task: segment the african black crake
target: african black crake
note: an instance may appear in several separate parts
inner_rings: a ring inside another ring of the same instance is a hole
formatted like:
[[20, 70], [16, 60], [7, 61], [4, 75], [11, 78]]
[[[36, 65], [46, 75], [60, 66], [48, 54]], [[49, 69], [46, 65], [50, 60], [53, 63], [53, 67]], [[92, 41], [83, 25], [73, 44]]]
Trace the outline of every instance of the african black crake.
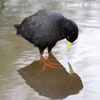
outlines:
[[65, 38], [67, 39], [68, 45], [68, 50], [69, 50], [71, 46], [71, 42], [72, 43], [77, 39], [78, 35], [78, 28], [76, 24], [71, 20], [66, 18], [62, 15], [55, 11], [49, 10], [41, 10], [32, 15], [24, 19], [21, 24], [15, 24], [14, 26], [17, 30], [17, 35], [19, 35], [30, 42], [31, 43], [35, 45], [35, 46], [39, 48], [40, 54], [40, 59], [44, 64], [43, 71], [47, 65], [48, 66], [51, 67], [56, 68], [55, 64], [50, 61], [46, 59], [42, 56], [43, 54], [44, 49], [47, 48], [48, 48], [48, 52], [50, 52], [55, 45], [57, 41], [61, 40]]

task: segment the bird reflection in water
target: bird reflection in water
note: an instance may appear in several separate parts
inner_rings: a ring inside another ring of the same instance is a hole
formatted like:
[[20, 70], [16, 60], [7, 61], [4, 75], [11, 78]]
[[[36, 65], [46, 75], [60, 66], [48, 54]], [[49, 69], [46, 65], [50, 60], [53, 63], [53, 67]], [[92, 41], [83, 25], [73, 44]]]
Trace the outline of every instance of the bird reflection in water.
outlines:
[[52, 52], [49, 56], [50, 59], [55, 59], [58, 64], [60, 64], [61, 69], [56, 69], [47, 67], [45, 71], [41, 71], [43, 65], [39, 63], [41, 62], [39, 61], [35, 61], [31, 64], [17, 71], [19, 72], [19, 73], [24, 79], [28, 85], [41, 95], [49, 98], [56, 99], [63, 99], [70, 95], [75, 94], [77, 94], [83, 87], [83, 86], [82, 82], [80, 78], [73, 70], [70, 63], [68, 62], [70, 73], [68, 73], [65, 69], [57, 60], [53, 55]]

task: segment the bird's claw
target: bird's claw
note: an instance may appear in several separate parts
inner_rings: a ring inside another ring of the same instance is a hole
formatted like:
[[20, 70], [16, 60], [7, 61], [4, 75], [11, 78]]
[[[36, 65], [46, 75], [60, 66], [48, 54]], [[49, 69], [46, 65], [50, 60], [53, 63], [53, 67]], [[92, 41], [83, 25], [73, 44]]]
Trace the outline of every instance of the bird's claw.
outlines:
[[43, 62], [44, 66], [43, 65], [42, 71], [44, 71], [45, 70], [47, 66], [51, 68], [56, 68], [61, 69], [63, 67], [56, 67], [61, 64], [57, 63], [51, 62], [49, 62], [56, 59], [49, 59], [41, 58], [40, 61]]

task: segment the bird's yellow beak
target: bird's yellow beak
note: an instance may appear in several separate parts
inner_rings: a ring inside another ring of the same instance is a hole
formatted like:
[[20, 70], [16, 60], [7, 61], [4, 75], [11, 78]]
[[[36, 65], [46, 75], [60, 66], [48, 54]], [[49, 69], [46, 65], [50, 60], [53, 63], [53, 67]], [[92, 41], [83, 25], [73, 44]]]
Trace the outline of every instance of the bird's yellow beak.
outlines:
[[71, 51], [70, 50], [72, 43], [68, 41], [67, 42], [67, 51]]

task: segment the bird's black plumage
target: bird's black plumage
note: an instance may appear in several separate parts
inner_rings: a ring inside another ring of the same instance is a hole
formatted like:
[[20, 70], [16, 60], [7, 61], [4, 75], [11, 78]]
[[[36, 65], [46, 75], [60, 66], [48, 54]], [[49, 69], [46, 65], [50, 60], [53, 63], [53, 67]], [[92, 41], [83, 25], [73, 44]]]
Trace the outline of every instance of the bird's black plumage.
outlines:
[[66, 38], [68, 41], [73, 42], [77, 39], [78, 35], [78, 28], [76, 24], [71, 20], [66, 18], [62, 15], [55, 11], [47, 10], [41, 10], [32, 15], [24, 19], [20, 25], [15, 25], [15, 26], [17, 30], [17, 34], [20, 35], [31, 43], [35, 45], [35, 46], [39, 48], [41, 54], [42, 54], [45, 48], [48, 47], [48, 51], [52, 51], [50, 50], [55, 46], [56, 42], [62, 39]]

